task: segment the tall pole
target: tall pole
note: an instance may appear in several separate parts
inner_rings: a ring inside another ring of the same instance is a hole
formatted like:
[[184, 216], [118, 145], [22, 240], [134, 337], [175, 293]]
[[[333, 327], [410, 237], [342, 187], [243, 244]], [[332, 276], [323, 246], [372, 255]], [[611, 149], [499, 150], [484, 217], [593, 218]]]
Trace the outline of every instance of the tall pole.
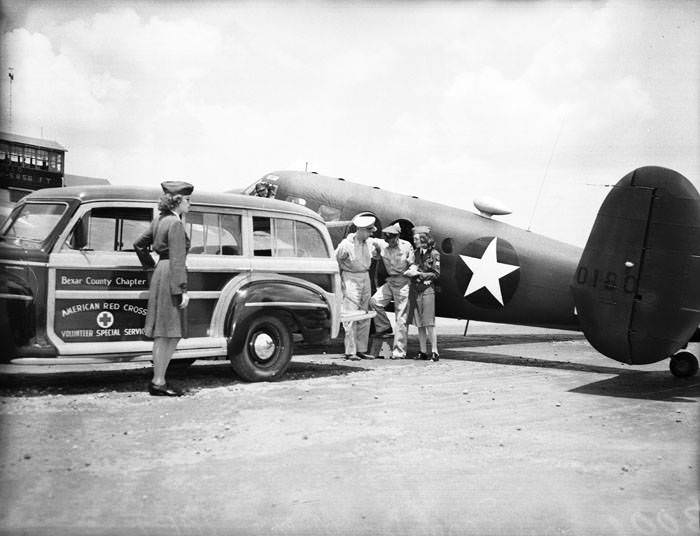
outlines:
[[14, 68], [10, 66], [8, 70], [9, 84], [9, 124], [10, 130], [12, 130], [13, 112], [13, 104], [12, 100], [13, 96]]

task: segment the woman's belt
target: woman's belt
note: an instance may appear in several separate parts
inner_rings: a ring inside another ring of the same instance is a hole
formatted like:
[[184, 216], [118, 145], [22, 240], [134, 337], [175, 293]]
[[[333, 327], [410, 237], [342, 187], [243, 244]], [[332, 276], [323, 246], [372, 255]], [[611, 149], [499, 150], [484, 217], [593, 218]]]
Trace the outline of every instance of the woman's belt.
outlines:
[[169, 258], [169, 252], [167, 251], [165, 251], [161, 253], [158, 253], [159, 257], [159, 260], [168, 260]]

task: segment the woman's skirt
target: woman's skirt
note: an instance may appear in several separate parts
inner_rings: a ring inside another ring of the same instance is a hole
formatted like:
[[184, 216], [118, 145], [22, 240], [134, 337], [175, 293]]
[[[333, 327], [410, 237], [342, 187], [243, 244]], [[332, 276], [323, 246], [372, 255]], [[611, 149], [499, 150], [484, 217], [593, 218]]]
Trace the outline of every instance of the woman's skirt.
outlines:
[[170, 272], [169, 259], [159, 260], [155, 268], [149, 289], [148, 309], [144, 329], [145, 335], [150, 338], [164, 337], [179, 338], [187, 338], [186, 309], [181, 309], [174, 304], [170, 288]]
[[412, 324], [418, 327], [429, 327], [435, 325], [435, 293], [433, 285], [419, 292], [412, 285], [409, 292], [409, 302], [408, 323]]

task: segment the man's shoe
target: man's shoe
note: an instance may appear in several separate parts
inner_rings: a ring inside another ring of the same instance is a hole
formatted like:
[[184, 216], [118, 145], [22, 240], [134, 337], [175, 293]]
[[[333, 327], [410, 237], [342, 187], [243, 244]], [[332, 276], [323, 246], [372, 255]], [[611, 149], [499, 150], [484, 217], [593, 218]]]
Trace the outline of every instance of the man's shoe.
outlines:
[[357, 356], [361, 358], [362, 359], [370, 360], [374, 360], [375, 358], [375, 356], [364, 352], [357, 352]]
[[359, 361], [361, 358], [354, 354], [345, 354], [345, 359], [355, 361]]
[[419, 351], [415, 357], [414, 359], [419, 360], [428, 360], [429, 358], [429, 357], [425, 352]]
[[148, 391], [151, 396], [161, 396], [178, 397], [183, 395], [183, 392], [177, 389], [173, 388], [166, 383], [162, 385], [157, 385], [152, 382], [149, 382]]
[[386, 337], [393, 336], [393, 333], [391, 329], [386, 329], [384, 330], [375, 332], [373, 336], [380, 337]]
[[437, 352], [432, 352], [432, 356], [431, 358], [434, 362], [438, 361], [440, 356], [439, 355]]

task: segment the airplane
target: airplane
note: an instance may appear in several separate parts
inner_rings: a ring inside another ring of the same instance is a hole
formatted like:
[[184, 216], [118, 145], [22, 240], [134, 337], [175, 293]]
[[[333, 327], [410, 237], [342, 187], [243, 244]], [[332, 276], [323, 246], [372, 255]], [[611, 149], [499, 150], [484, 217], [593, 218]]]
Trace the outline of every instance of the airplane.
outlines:
[[598, 352], [616, 361], [633, 365], [654, 363], [670, 357], [670, 370], [676, 377], [690, 377], [698, 372], [698, 359], [684, 348], [700, 339], [700, 195], [688, 179], [671, 169], [649, 166], [636, 169], [621, 178], [604, 199], [584, 249], [500, 222], [492, 217], [510, 213], [504, 206], [490, 198], [475, 200], [477, 213], [313, 172], [281, 171], [270, 172], [242, 191], [306, 205], [324, 217], [335, 245], [354, 228], [350, 220], [360, 212], [376, 216], [378, 229], [399, 222], [403, 238], [412, 243], [411, 230], [416, 224], [429, 226], [441, 255], [440, 291], [436, 297], [436, 316], [581, 331]]

